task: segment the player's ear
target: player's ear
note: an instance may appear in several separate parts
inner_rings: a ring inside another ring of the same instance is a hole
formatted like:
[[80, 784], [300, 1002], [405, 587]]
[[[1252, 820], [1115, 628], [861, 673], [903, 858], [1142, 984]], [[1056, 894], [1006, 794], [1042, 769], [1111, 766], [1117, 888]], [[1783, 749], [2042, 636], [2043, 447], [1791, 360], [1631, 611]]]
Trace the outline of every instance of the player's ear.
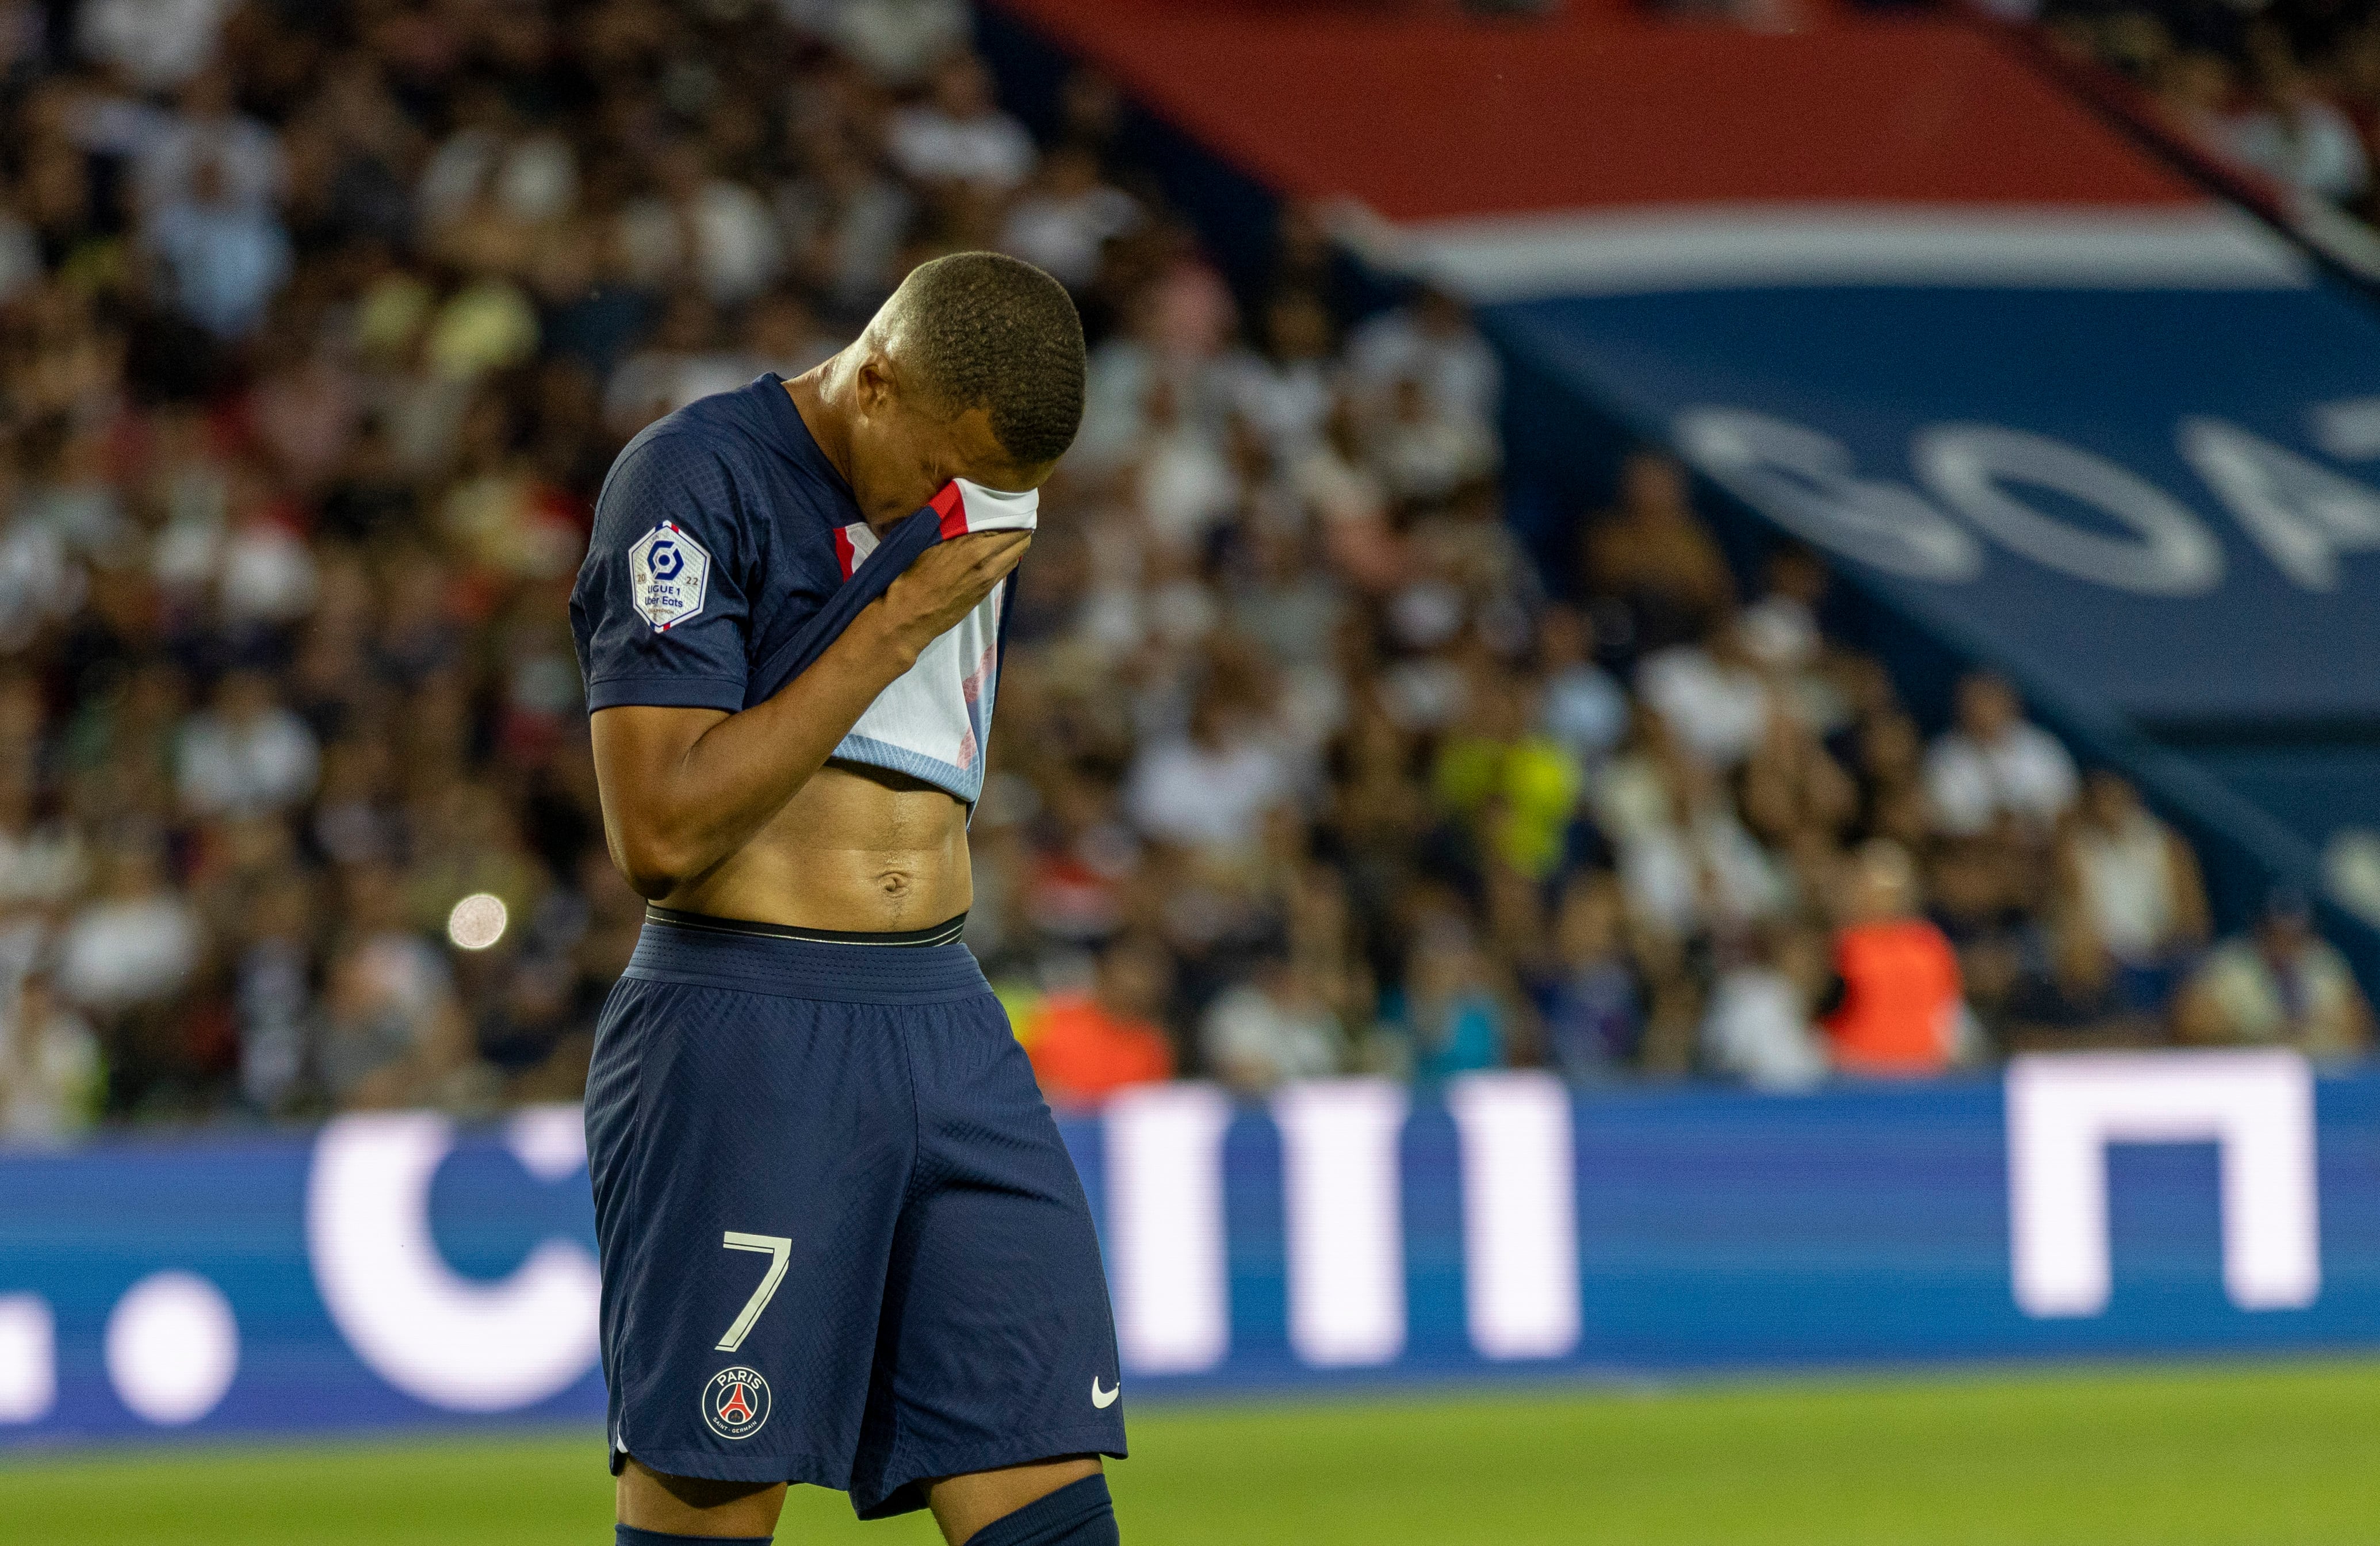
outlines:
[[891, 359], [878, 349], [870, 348], [861, 356], [855, 374], [854, 388], [861, 411], [871, 417], [880, 416], [890, 408], [898, 392]]

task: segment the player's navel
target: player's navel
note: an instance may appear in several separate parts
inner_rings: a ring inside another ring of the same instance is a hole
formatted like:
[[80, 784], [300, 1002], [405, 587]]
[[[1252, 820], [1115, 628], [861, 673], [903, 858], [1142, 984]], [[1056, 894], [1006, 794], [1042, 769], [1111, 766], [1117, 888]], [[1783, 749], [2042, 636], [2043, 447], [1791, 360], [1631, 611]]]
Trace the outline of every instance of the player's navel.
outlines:
[[900, 869], [888, 869], [879, 872], [875, 879], [882, 895], [890, 900], [905, 900], [914, 890], [915, 879], [910, 870]]

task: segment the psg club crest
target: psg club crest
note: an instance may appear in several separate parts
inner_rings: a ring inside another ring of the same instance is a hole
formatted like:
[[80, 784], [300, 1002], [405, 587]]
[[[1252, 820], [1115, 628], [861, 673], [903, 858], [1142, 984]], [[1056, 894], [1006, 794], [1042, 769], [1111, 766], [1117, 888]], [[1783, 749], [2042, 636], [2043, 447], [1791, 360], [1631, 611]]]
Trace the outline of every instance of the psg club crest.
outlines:
[[638, 612], [658, 631], [662, 631], [700, 613], [704, 605], [710, 558], [704, 547], [672, 522], [663, 522], [631, 546], [628, 553], [632, 601]]
[[756, 1370], [746, 1366], [735, 1366], [720, 1371], [709, 1384], [702, 1401], [703, 1418], [714, 1432], [730, 1441], [748, 1438], [764, 1425], [771, 1412], [771, 1396], [767, 1381]]

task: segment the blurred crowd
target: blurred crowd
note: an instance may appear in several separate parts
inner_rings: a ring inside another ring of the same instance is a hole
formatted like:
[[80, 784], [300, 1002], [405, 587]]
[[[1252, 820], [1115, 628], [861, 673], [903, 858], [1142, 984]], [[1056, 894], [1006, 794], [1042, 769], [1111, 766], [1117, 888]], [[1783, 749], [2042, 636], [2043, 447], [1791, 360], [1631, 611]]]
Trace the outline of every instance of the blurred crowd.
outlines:
[[[2039, 11], [2052, 41], [2071, 56], [2102, 64], [2128, 79], [2157, 117], [2180, 138], [2302, 196], [2343, 208], [2370, 221], [2380, 215], [2372, 167], [2380, 149], [2380, 9], [2365, 0], [2283, 0], [2241, 4], [2225, 0], [2046, 0]], [[2028, 13], [2033, 0], [2010, 6], [1985, 0], [1987, 9]]]
[[1626, 464], [1611, 508], [1584, 513], [1574, 566], [1540, 575], [1501, 520], [1498, 361], [1457, 305], [1431, 292], [1359, 317], [1318, 225], [1290, 210], [1260, 289], [1235, 294], [1119, 146], [1120, 103], [1097, 78], [1065, 86], [1058, 132], [1038, 141], [1000, 105], [956, 0], [90, 0], [0, 4], [0, 1137], [40, 1140], [106, 1119], [271, 1118], [418, 1102], [468, 1112], [578, 1094], [598, 1006], [633, 946], [642, 908], [606, 862], [565, 607], [595, 489], [617, 447], [658, 414], [771, 368], [790, 377], [838, 349], [915, 262], [991, 247], [1039, 262], [1077, 294], [1094, 348], [1087, 422], [1057, 481], [1014, 606], [968, 931], [1054, 1099], [1079, 1102], [1133, 1081], [1196, 1074], [1257, 1094], [1283, 1079], [1365, 1070], [1430, 1081], [1475, 1068], [1546, 1065], [1581, 1081], [1699, 1072], [1796, 1089], [1833, 1074], [1925, 1074], [2023, 1046], [2249, 1040], [2347, 1051], [2369, 1017], [2342, 964], [2286, 896], [2252, 935], [2215, 946], [2191, 851], [2113, 774], [2087, 776], [1994, 677], [1963, 686], [1955, 725], [1928, 743], [1877, 666], [1827, 639], [1825, 567], [1783, 549], [1747, 593], [1696, 516], [1681, 469], [1649, 452]]

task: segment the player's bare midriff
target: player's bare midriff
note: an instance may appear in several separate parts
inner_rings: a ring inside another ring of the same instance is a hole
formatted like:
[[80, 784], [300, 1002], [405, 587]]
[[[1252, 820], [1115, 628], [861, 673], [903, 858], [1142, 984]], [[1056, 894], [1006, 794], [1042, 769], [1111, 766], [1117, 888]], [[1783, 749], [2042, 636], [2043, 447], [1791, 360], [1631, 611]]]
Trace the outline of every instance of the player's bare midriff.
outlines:
[[837, 931], [901, 931], [931, 927], [967, 909], [973, 898], [965, 805], [948, 793], [896, 773], [831, 761], [820, 770], [746, 846], [708, 873], [659, 899], [664, 907], [712, 916]]

